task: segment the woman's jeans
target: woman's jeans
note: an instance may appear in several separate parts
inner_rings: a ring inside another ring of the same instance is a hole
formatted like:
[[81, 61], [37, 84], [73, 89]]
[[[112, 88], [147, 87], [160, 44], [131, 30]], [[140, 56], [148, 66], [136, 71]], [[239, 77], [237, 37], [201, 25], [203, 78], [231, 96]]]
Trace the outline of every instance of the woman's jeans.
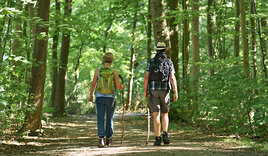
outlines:
[[[108, 138], [112, 137], [113, 133], [113, 117], [115, 108], [116, 100], [113, 99], [115, 98], [101, 97], [96, 97], [96, 102], [95, 100], [96, 106], [97, 117], [98, 135], [100, 137], [104, 137], [105, 135], [107, 139]], [[104, 127], [105, 111], [106, 113], [106, 129], [105, 131]]]

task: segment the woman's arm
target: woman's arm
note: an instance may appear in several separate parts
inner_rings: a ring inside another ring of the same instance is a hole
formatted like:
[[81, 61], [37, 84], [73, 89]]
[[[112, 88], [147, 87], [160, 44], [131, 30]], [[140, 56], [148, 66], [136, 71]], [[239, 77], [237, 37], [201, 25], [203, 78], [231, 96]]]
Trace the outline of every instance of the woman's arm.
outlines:
[[119, 80], [119, 76], [117, 70], [114, 70], [115, 81], [116, 87], [117, 89], [121, 89], [125, 88], [125, 84], [123, 83], [121, 86]]
[[98, 76], [98, 74], [99, 68], [97, 68], [95, 72], [91, 86], [90, 95], [90, 100], [89, 98], [90, 102], [93, 102], [93, 92], [95, 88]]

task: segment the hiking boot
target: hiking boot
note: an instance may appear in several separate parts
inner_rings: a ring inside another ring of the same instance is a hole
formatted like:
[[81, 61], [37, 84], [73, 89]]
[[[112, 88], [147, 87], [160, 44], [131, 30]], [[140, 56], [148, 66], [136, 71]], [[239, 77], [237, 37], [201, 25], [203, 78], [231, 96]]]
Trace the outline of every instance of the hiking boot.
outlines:
[[156, 146], [160, 146], [161, 144], [161, 137], [156, 137], [155, 140], [156, 140], [154, 144]]
[[110, 138], [106, 138], [106, 144], [107, 146], [111, 146], [112, 140], [111, 136]]
[[104, 142], [104, 138], [99, 138], [99, 148], [103, 148], [105, 143]]
[[168, 138], [168, 133], [164, 131], [162, 135], [164, 144], [170, 144], [170, 142]]

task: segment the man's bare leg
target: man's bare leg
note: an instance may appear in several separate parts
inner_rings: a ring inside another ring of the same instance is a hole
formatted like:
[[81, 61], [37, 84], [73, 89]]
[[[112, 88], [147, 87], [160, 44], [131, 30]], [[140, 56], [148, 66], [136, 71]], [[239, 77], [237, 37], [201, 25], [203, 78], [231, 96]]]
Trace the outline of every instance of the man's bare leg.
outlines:
[[169, 120], [168, 113], [161, 113], [162, 119], [162, 127], [163, 131], [167, 132], [168, 130]]
[[154, 124], [154, 128], [156, 137], [159, 137], [160, 135], [161, 130], [160, 119], [160, 113], [158, 112], [153, 112]]

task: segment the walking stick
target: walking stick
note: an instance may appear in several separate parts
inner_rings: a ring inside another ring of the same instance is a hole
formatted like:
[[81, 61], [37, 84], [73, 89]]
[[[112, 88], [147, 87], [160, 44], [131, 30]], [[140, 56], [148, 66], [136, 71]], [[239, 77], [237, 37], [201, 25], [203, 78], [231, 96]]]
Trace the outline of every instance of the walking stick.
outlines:
[[146, 145], [148, 145], [150, 133], [150, 112], [148, 103], [147, 98], [146, 96], [145, 101], [148, 113], [147, 115], [148, 125], [148, 132], [147, 136]]
[[[121, 144], [123, 144], [124, 130], [124, 116], [125, 110], [124, 97], [124, 89], [122, 89], [122, 98], [123, 108], [122, 121], [122, 133], [121, 140]], [[123, 77], [120, 75], [119, 76], [121, 80], [123, 84], [124, 82]]]

